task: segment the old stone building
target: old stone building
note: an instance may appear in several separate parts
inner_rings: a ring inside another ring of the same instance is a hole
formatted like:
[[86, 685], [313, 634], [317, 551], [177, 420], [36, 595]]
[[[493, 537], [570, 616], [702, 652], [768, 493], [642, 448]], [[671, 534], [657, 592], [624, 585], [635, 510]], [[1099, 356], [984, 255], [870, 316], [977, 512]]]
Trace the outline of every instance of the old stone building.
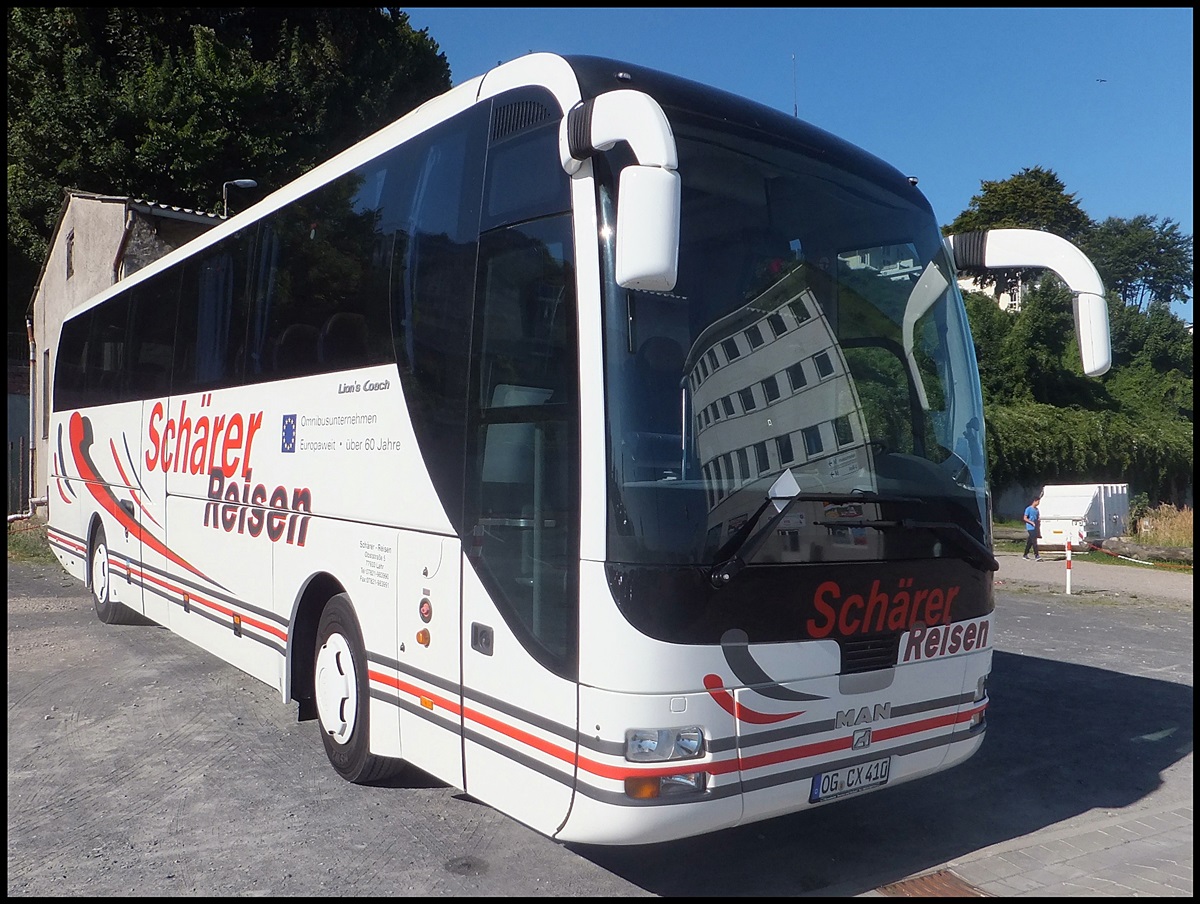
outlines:
[[220, 216], [121, 196], [105, 195], [66, 189], [60, 215], [27, 312], [32, 327], [34, 359], [31, 363], [29, 423], [33, 430], [31, 495], [36, 498], [46, 496], [48, 455], [42, 450], [49, 438], [50, 404], [55, 364], [54, 353], [63, 321], [68, 313], [118, 281], [181, 246], [223, 220]]

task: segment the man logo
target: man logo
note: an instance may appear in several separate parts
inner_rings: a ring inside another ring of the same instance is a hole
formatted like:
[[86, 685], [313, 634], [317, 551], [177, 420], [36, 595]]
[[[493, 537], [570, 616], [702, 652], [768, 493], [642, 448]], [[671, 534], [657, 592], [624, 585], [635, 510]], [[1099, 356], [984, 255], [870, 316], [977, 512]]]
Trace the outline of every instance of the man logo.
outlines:
[[871, 728], [854, 731], [852, 746], [853, 750], [865, 749], [869, 747], [871, 742]]
[[838, 712], [835, 718], [835, 727], [851, 727], [878, 720], [890, 718], [891, 702], [875, 705], [873, 710], [865, 706], [857, 710], [853, 709]]

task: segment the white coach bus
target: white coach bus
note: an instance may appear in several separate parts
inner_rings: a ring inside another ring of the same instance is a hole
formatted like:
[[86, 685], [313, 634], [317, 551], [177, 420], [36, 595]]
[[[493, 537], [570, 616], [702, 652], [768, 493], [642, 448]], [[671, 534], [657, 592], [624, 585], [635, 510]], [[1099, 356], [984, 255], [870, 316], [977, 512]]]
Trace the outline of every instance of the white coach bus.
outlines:
[[349, 782], [379, 782], [408, 762], [558, 841], [640, 844], [714, 832], [936, 773], [968, 758], [983, 740], [994, 635], [991, 542], [980, 383], [955, 266], [1050, 266], [1073, 288], [1085, 372], [1108, 368], [1107, 313], [1096, 272], [1069, 243], [1021, 229], [944, 239], [916, 182], [862, 150], [788, 115], [690, 81], [613, 60], [536, 53], [457, 86], [89, 302], [65, 321], [56, 355], [49, 510], [51, 543], [63, 565], [90, 587], [102, 622], [154, 621], [272, 686], [318, 724], [331, 765]]

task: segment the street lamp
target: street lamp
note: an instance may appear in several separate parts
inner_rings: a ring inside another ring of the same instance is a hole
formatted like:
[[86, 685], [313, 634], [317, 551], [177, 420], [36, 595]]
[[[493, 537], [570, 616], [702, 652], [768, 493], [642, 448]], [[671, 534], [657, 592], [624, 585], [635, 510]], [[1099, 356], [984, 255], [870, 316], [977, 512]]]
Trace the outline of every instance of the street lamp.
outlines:
[[252, 179], [237, 179], [224, 182], [222, 190], [224, 217], [228, 218], [228, 188], [232, 186], [236, 188], [245, 189], [257, 187], [257, 182]]

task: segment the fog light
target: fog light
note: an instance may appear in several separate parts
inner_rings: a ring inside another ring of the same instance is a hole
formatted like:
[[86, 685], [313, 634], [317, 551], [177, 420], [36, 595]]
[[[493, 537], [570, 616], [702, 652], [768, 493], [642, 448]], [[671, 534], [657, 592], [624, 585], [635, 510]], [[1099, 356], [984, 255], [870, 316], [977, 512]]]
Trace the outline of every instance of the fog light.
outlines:
[[706, 772], [694, 772], [660, 777], [660, 796], [669, 796], [679, 794], [700, 792], [705, 790]]

